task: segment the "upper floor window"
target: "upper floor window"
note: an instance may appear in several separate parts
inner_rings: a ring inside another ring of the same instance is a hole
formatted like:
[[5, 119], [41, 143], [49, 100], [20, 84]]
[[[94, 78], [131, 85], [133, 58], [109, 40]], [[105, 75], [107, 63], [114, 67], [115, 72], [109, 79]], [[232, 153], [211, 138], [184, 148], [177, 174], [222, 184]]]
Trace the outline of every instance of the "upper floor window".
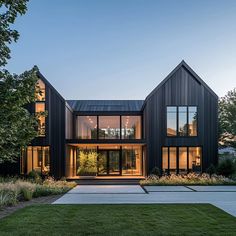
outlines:
[[97, 139], [97, 116], [77, 116], [77, 138], [82, 139]]
[[197, 107], [195, 106], [178, 106], [180, 107], [174, 106], [168, 106], [167, 109], [167, 136], [197, 136]]
[[41, 80], [39, 79], [37, 82], [36, 97], [36, 101], [45, 101], [45, 83]]
[[177, 107], [167, 107], [167, 135], [170, 136], [176, 136], [177, 134]]
[[45, 128], [46, 124], [45, 113], [45, 83], [41, 80], [39, 79], [37, 83], [36, 93], [35, 110], [36, 115], [37, 113], [38, 121], [38, 136], [45, 136]]
[[120, 117], [118, 116], [99, 116], [99, 139], [120, 139]]
[[141, 139], [141, 116], [77, 116], [77, 126], [76, 137], [80, 139]]
[[139, 116], [122, 116], [122, 139], [140, 139], [141, 137], [141, 117]]

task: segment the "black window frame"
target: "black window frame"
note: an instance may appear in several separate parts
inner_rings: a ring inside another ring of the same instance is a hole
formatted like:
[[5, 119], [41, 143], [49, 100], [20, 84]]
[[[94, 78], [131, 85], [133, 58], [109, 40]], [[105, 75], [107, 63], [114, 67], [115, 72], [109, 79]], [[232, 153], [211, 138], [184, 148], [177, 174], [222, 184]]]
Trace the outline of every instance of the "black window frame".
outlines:
[[[76, 131], [74, 132], [78, 132], [78, 126], [79, 124], [77, 123], [78, 117], [92, 116], [96, 117], [97, 122], [97, 126], [96, 130], [97, 134], [97, 138], [95, 139], [79, 139], [77, 133], [75, 133], [76, 139], [83, 140], [117, 140], [121, 141], [121, 140], [125, 141], [130, 140], [128, 141], [135, 140], [142, 140], [143, 136], [143, 116], [140, 114], [124, 114], [120, 115], [108, 114], [76, 114], [75, 119], [75, 121]], [[120, 133], [119, 138], [115, 139], [105, 139], [99, 138], [99, 117], [102, 116], [110, 116], [119, 117], [119, 128], [120, 130], [119, 135]], [[131, 139], [127, 139], [122, 137], [122, 117], [126, 117], [124, 116], [138, 116], [140, 119], [140, 138], [136, 139], [137, 138]]]
[[[198, 136], [198, 112], [199, 110], [197, 105], [167, 105], [165, 115], [166, 113], [165, 125], [166, 129], [165, 133], [166, 137], [171, 138], [186, 138], [186, 137], [190, 138], [194, 138]], [[168, 113], [167, 111], [168, 107], [176, 107], [176, 135], [168, 135], [167, 129], [168, 129], [167, 125], [168, 123], [167, 119], [168, 119], [167, 115]], [[187, 124], [187, 135], [180, 135], [179, 128], [179, 107], [186, 107], [187, 109], [187, 114], [186, 112], [187, 118], [186, 116]], [[196, 107], [196, 135], [189, 135], [189, 107]]]
[[179, 171], [179, 148], [187, 148], [187, 173], [189, 173], [191, 172], [189, 166], [189, 149], [192, 148], [200, 148], [201, 152], [200, 159], [200, 171], [195, 173], [197, 173], [202, 172], [203, 166], [203, 146], [201, 145], [195, 146], [192, 145], [188, 146], [162, 146], [161, 149], [161, 165], [162, 175], [163, 173], [163, 148], [167, 148], [167, 152], [168, 158], [167, 157], [168, 163], [168, 169], [167, 174], [170, 174], [170, 148], [176, 148], [176, 169], [175, 174], [180, 174]]

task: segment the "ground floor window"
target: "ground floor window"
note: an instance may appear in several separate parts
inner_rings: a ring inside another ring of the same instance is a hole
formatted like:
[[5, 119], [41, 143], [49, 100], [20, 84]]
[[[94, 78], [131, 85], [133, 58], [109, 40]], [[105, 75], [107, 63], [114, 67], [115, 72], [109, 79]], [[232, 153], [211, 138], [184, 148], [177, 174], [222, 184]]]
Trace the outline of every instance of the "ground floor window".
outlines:
[[21, 174], [27, 174], [33, 170], [37, 171], [40, 174], [44, 175], [48, 175], [50, 171], [50, 150], [49, 146], [28, 146], [27, 148], [22, 150], [21, 161]]
[[201, 171], [202, 159], [202, 148], [200, 147], [162, 147], [162, 169], [164, 173], [177, 173], [182, 174], [187, 173], [192, 171], [195, 172], [199, 172]]
[[[143, 162], [142, 145], [105, 145], [100, 144], [102, 145], [96, 146], [89, 145], [91, 146], [82, 145], [72, 146], [74, 145], [67, 146], [66, 161], [66, 176], [69, 177], [79, 176], [85, 174], [86, 176], [86, 170], [91, 170], [89, 166], [94, 166], [94, 157], [97, 157], [96, 164], [97, 168], [96, 171], [96, 175], [101, 176], [129, 176], [142, 175], [143, 166]], [[88, 166], [84, 168], [80, 167], [85, 163], [80, 160], [88, 158], [87, 159]], [[81, 171], [83, 168], [85, 171]], [[94, 172], [94, 168], [92, 171]]]

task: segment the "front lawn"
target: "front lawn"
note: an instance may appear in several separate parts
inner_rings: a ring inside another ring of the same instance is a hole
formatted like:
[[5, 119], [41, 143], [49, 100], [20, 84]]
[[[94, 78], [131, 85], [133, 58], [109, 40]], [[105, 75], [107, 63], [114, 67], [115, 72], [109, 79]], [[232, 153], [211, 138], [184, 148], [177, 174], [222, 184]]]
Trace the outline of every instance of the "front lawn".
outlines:
[[152, 204], [150, 205], [37, 205], [24, 208], [5, 218], [0, 221], [0, 231], [1, 236], [6, 235], [90, 235], [181, 235], [236, 235], [236, 218], [209, 204]]

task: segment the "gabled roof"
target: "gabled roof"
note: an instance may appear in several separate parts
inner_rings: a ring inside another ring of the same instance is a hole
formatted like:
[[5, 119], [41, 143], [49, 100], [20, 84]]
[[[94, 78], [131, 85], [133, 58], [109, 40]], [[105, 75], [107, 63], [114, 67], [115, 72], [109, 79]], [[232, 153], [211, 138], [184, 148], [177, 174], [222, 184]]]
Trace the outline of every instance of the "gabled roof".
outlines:
[[108, 112], [106, 111], [113, 112], [137, 112], [141, 111], [144, 101], [142, 100], [68, 100], [66, 101], [69, 105], [74, 111], [83, 112]]
[[170, 72], [167, 76], [152, 92], [146, 97], [145, 101], [149, 99], [155, 92], [171, 78], [181, 67], [185, 68], [197, 81], [209, 91], [212, 95], [218, 99], [218, 97], [212, 89], [199, 77], [187, 63], [183, 60], [175, 67], [175, 69]]

